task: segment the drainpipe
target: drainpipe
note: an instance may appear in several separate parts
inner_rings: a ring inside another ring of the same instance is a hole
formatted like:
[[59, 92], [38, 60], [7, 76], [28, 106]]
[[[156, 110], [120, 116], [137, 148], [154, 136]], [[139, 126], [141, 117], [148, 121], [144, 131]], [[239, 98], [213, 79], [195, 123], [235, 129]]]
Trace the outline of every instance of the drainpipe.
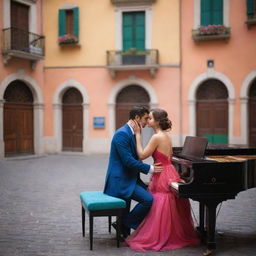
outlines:
[[180, 126], [179, 133], [180, 133], [179, 140], [180, 145], [178, 146], [181, 146], [183, 142], [183, 136], [182, 134], [183, 130], [182, 125], [183, 127], [183, 116], [182, 99], [182, 0], [180, 0], [179, 3], [179, 31], [180, 49], [180, 66], [179, 79], [180, 81], [179, 92], [180, 108], [179, 106], [180, 112], [180, 117], [179, 128]]

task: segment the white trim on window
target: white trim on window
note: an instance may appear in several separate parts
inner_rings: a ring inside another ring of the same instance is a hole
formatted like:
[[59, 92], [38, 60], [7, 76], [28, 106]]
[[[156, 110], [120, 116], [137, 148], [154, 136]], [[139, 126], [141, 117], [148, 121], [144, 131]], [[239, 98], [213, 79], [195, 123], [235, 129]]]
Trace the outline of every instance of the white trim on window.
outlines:
[[[37, 16], [36, 3], [28, 0], [15, 0], [15, 1], [26, 5], [30, 7], [29, 10], [29, 32], [36, 33], [37, 33]], [[11, 1], [9, 0], [4, 0], [3, 15], [4, 18], [3, 23], [3, 28], [10, 28], [11, 24]]]
[[144, 6], [119, 6], [115, 8], [115, 34], [116, 32], [115, 41], [116, 49], [118, 50], [122, 50], [122, 18], [123, 12], [146, 11], [145, 12], [145, 35], [146, 33], [145, 40], [145, 48], [147, 49], [151, 49], [152, 33], [152, 7], [143, 5]]

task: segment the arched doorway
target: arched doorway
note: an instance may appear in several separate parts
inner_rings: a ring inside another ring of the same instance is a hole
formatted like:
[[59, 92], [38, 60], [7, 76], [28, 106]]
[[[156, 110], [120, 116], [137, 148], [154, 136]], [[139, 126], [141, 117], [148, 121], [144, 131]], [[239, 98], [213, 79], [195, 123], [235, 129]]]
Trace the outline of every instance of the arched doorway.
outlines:
[[249, 145], [255, 147], [256, 145], [256, 78], [252, 83], [249, 90], [249, 96], [248, 94], [249, 99], [248, 101], [249, 119]]
[[[116, 118], [116, 129], [120, 128], [123, 125], [128, 121], [129, 117], [129, 112], [132, 107], [135, 106], [141, 105], [146, 107], [149, 108], [150, 98], [148, 93], [143, 87], [136, 85], [129, 85], [121, 90], [118, 94], [116, 98], [116, 112], [115, 110]], [[142, 131], [142, 142], [143, 146], [145, 146], [152, 135], [153, 132], [151, 128], [145, 127]]]
[[129, 112], [132, 107], [138, 105], [142, 105], [146, 107], [149, 107], [150, 98], [146, 90], [143, 88], [137, 85], [129, 85], [123, 89], [119, 92], [116, 98], [116, 129], [120, 128], [123, 125], [128, 121], [129, 117]]
[[34, 141], [33, 136], [34, 132], [33, 117], [33, 97], [32, 93], [25, 83], [19, 80], [15, 80], [9, 84], [5, 91], [4, 96], [5, 103], [4, 104], [4, 134], [5, 152], [5, 156], [8, 156], [24, 154], [34, 154]]
[[209, 143], [216, 144], [227, 144], [228, 142], [228, 92], [226, 86], [220, 81], [216, 79], [209, 79], [201, 84], [199, 88], [196, 93], [196, 127], [197, 131], [196, 132], [197, 136], [202, 136], [208, 138]]
[[69, 88], [64, 94], [62, 100], [63, 105], [62, 106], [62, 151], [69, 151], [82, 152], [83, 132], [83, 112], [82, 103], [83, 101], [81, 93], [75, 88]]

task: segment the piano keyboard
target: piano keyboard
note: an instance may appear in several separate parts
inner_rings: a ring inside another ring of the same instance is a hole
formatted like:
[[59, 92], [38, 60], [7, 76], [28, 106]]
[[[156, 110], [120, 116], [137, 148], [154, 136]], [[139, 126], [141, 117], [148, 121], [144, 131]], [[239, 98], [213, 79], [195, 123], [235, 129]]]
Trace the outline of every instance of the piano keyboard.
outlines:
[[237, 162], [244, 161], [248, 159], [255, 159], [255, 155], [237, 155], [235, 156], [229, 155], [225, 156], [207, 156], [207, 160], [213, 160], [219, 162]]
[[172, 187], [176, 190], [178, 190], [179, 186], [179, 183], [177, 182], [171, 182], [171, 187]]

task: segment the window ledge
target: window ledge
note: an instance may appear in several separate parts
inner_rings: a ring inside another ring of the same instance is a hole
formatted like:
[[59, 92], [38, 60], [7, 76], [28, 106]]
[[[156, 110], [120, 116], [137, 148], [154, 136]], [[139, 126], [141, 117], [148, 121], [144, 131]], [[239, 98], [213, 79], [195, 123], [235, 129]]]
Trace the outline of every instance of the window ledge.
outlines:
[[250, 27], [256, 25], [256, 17], [254, 18], [249, 19], [245, 22], [247, 25], [249, 29]]
[[230, 36], [230, 30], [226, 30], [228, 31], [226, 33], [212, 34], [201, 34], [200, 35], [199, 30], [192, 30], [192, 36], [193, 40], [197, 42], [199, 41], [203, 41], [218, 40], [229, 40]]
[[123, 4], [151, 4], [157, 1], [155, 0], [111, 0], [112, 4], [118, 5]]
[[64, 46], [80, 46], [79, 42], [74, 42], [70, 43], [72, 42], [66, 43], [68, 42], [61, 42], [63, 43], [59, 43], [60, 48], [61, 47]]

